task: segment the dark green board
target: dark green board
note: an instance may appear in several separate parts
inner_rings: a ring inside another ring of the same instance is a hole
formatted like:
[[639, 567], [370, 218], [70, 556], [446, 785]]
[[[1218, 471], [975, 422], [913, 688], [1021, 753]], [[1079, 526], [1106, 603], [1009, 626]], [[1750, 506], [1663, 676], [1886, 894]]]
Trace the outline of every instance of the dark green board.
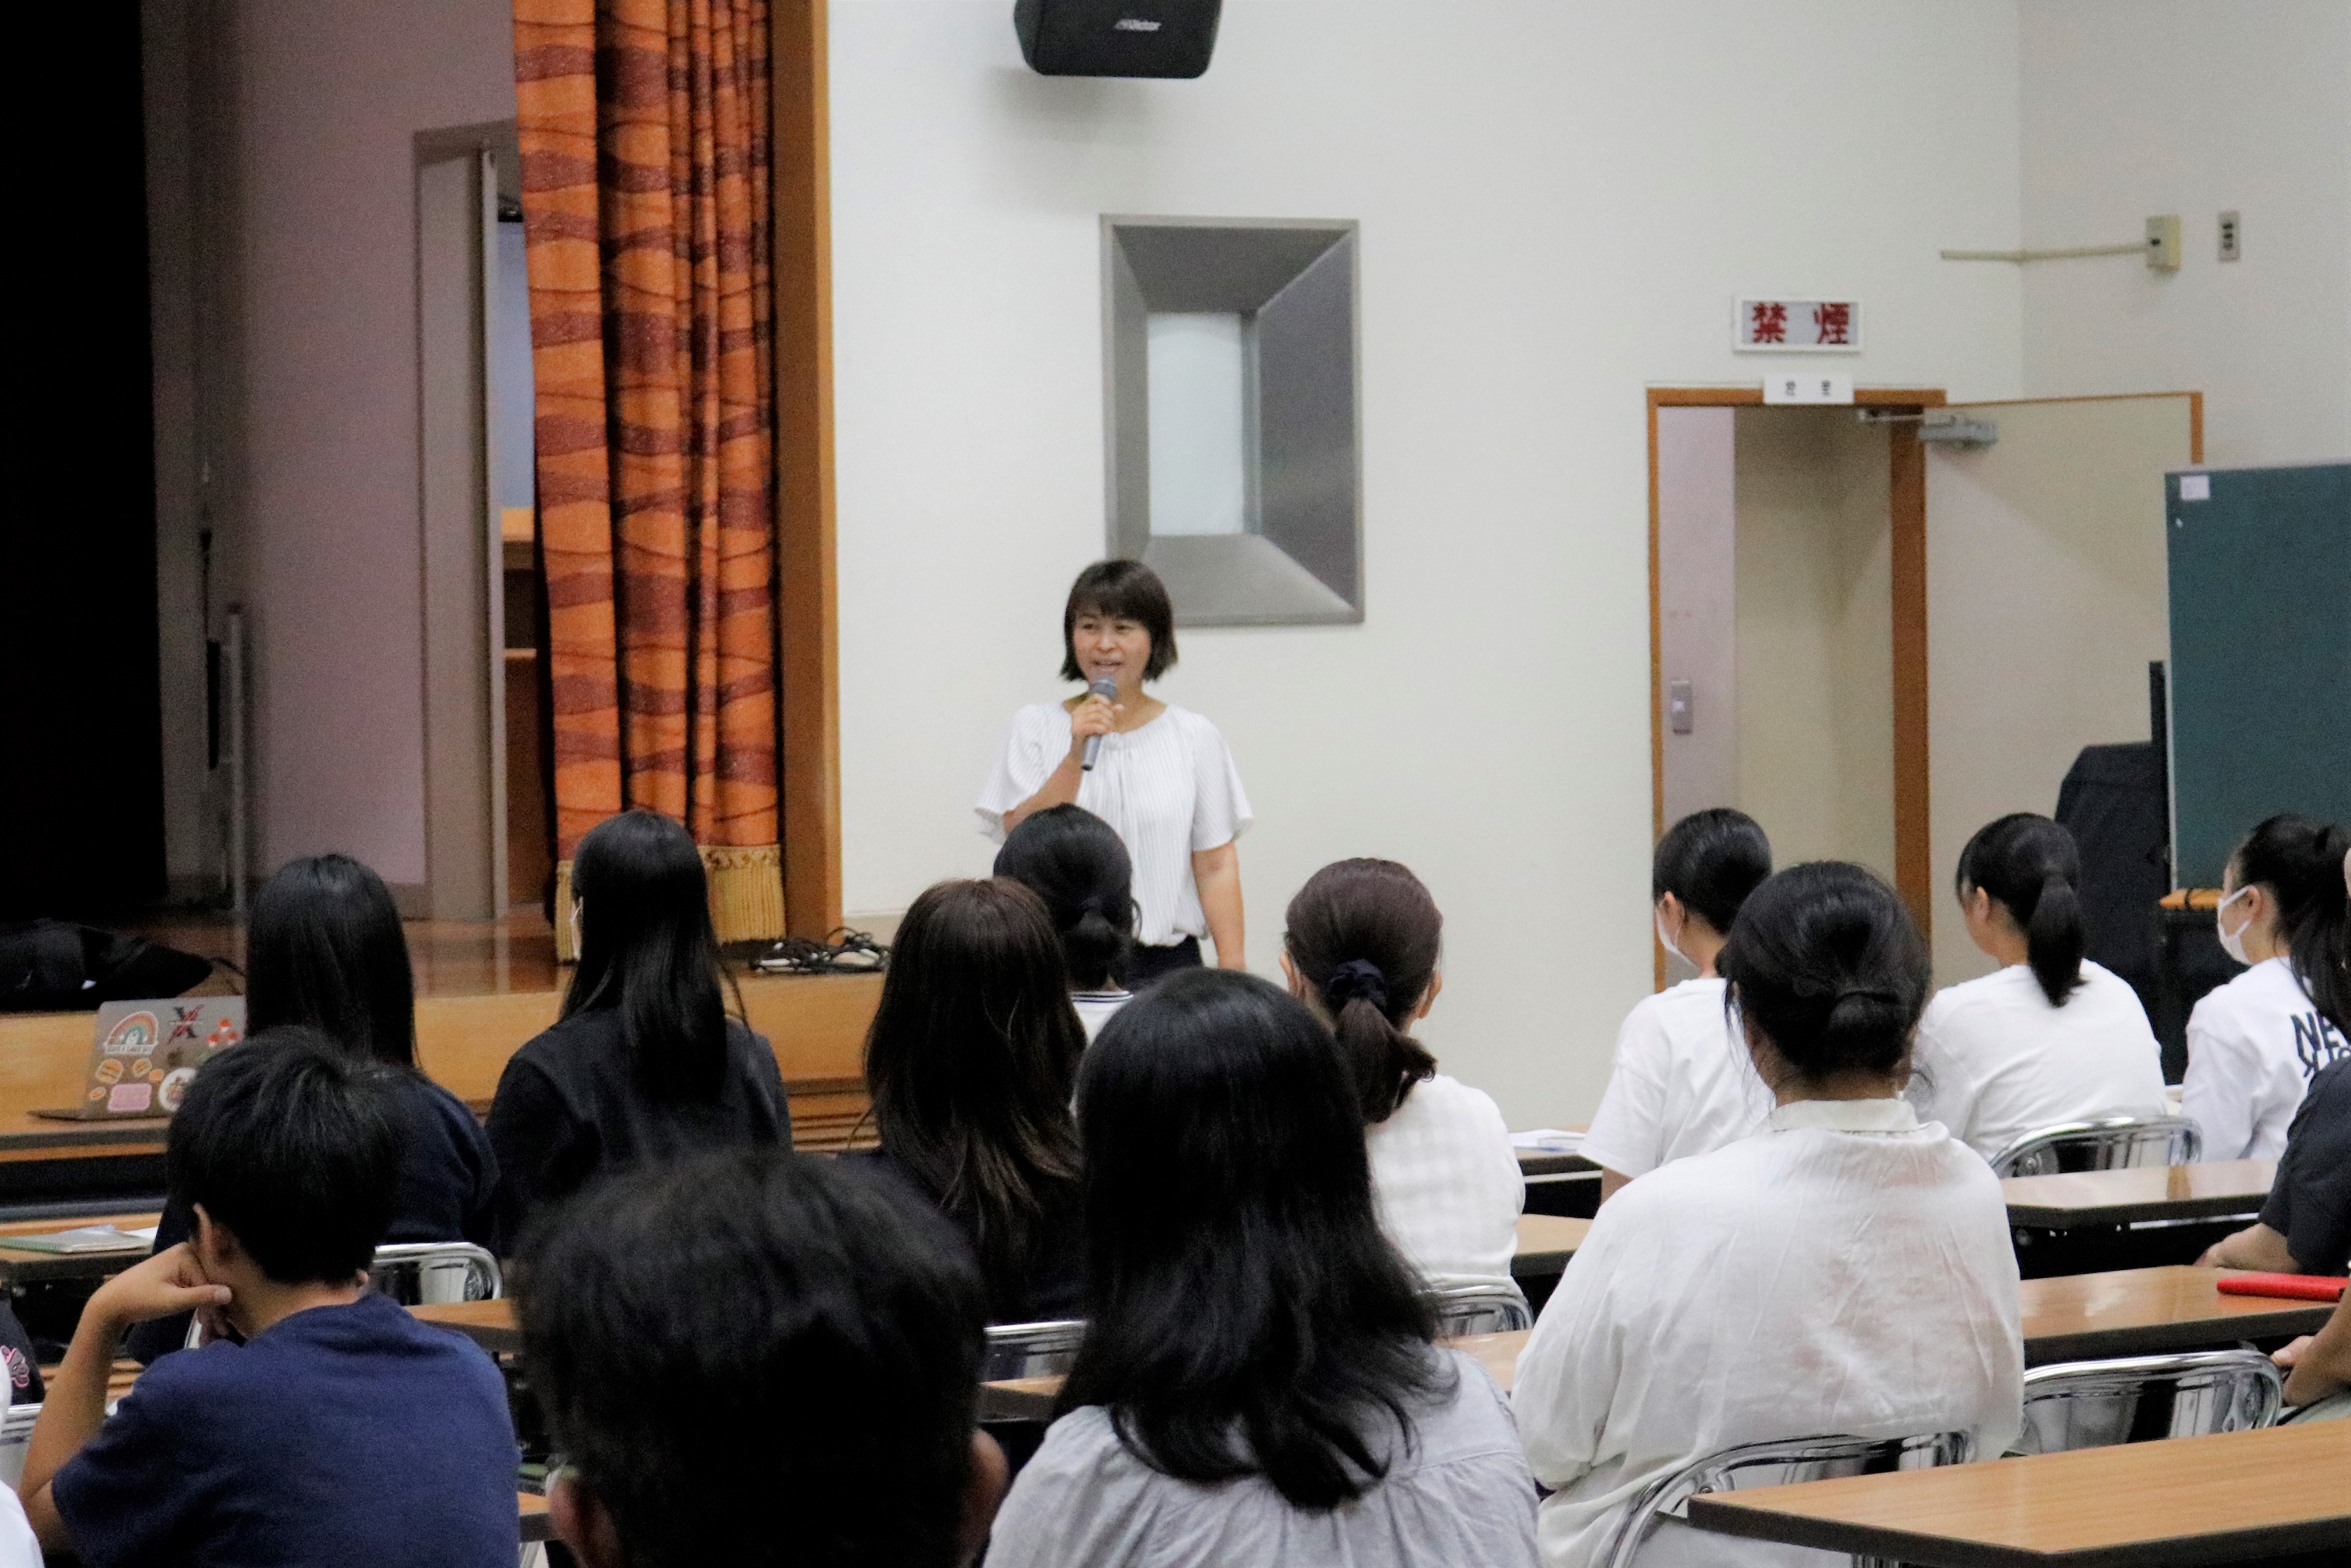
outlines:
[[2167, 476], [2170, 641], [2170, 692], [2176, 880], [2179, 886], [2219, 887], [2227, 854], [2246, 831], [2269, 814], [2291, 810], [2351, 827], [2351, 464], [2208, 471], [2210, 498], [2182, 500], [2182, 474]]

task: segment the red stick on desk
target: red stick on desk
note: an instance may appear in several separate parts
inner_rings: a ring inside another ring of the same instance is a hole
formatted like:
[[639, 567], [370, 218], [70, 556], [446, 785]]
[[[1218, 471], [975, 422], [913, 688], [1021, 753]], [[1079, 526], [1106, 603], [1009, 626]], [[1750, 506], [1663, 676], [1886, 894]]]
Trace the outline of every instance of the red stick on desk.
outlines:
[[2223, 1293], [2327, 1301], [2341, 1300], [2346, 1285], [2346, 1278], [2272, 1272], [2250, 1272], [2222, 1277], [2216, 1281], [2216, 1289]]

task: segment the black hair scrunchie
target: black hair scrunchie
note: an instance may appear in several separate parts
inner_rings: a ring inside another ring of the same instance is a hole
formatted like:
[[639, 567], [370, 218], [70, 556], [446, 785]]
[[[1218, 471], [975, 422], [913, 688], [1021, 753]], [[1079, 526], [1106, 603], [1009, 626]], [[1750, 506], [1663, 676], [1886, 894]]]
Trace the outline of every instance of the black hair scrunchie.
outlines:
[[1364, 999], [1384, 1015], [1387, 1010], [1389, 998], [1384, 975], [1377, 965], [1364, 959], [1354, 959], [1338, 966], [1325, 981], [1322, 988], [1325, 1003], [1334, 1015], [1353, 999]]

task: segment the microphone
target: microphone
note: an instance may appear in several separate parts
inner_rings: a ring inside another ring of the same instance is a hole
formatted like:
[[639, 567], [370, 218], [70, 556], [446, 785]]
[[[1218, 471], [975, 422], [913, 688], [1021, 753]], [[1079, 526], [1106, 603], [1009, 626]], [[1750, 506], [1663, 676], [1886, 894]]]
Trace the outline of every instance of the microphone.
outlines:
[[[1103, 737], [1097, 733], [1087, 737], [1081, 758], [1081, 770], [1090, 771], [1095, 767]], [[1106, 701], [1114, 701], [1119, 688], [1114, 681], [1106, 677], [1091, 682], [1088, 690], [1090, 695], [1100, 697]]]

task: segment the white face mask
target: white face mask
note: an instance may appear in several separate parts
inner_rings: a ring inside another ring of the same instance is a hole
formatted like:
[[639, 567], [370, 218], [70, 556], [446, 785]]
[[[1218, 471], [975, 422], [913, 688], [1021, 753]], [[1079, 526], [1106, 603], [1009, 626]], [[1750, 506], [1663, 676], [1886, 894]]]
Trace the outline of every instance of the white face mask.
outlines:
[[1669, 954], [1697, 967], [1695, 963], [1678, 946], [1667, 932], [1661, 909], [1656, 912], [1654, 917], [1655, 928], [1658, 941]]
[[2243, 937], [2252, 922], [2251, 916], [2233, 930], [2227, 926], [2224, 917], [2227, 908], [2253, 890], [2250, 884], [2225, 897], [2215, 909], [2216, 931], [2220, 946], [2231, 958], [2241, 965], [2250, 966], [2252, 962], [2246, 951]]

